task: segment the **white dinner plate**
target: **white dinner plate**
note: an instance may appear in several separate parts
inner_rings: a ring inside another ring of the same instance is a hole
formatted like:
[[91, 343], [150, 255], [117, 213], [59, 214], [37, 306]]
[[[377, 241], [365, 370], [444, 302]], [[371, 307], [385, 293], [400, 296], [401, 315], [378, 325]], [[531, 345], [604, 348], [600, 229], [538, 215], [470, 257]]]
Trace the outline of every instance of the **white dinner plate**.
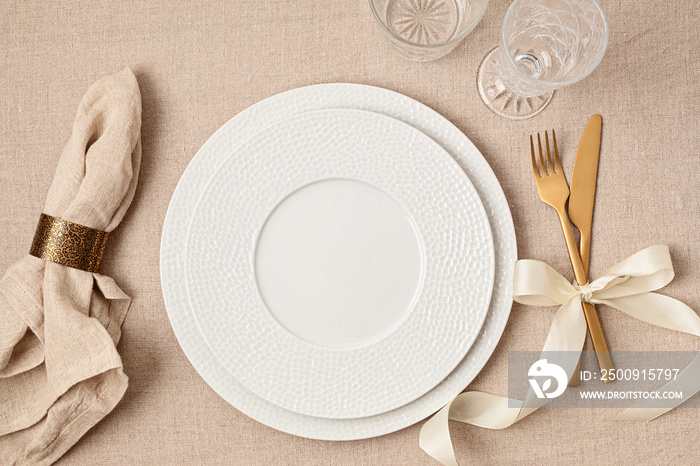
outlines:
[[[422, 420], [443, 406], [464, 389], [480, 371], [496, 347], [508, 319], [512, 301], [512, 280], [513, 264], [517, 258], [515, 235], [509, 207], [499, 183], [483, 156], [461, 131], [436, 112], [409, 97], [380, 88], [354, 84], [322, 84], [296, 89], [273, 96], [254, 105], [237, 115], [210, 137], [189, 164], [173, 195], [164, 224], [161, 247], [161, 279], [167, 311], [176, 336], [187, 357], [204, 380], [224, 399], [246, 415], [273, 428], [295, 435], [326, 440], [353, 440], [383, 435], [406, 427]], [[479, 336], [465, 357], [445, 380], [421, 397], [397, 409], [378, 415], [355, 419], [331, 419], [308, 416], [282, 408], [260, 397], [245, 387], [228, 372], [212, 352], [198, 328], [185, 287], [185, 247], [184, 243], [199, 196], [210, 178], [234, 148], [269, 125], [303, 112], [334, 108], [351, 108], [371, 111], [389, 116], [409, 124], [438, 142], [463, 168], [479, 194], [490, 221], [495, 250], [495, 281], [490, 308]]]
[[187, 240], [186, 275], [191, 305], [204, 338], [226, 369], [249, 390], [285, 409], [312, 416], [341, 419], [371, 416], [393, 410], [423, 395], [449, 375], [477, 337], [489, 307], [494, 277], [494, 251], [488, 218], [476, 190], [454, 159], [437, 143], [410, 125], [377, 113], [350, 109], [331, 109], [299, 114], [265, 129], [234, 149], [209, 182], [196, 207]]

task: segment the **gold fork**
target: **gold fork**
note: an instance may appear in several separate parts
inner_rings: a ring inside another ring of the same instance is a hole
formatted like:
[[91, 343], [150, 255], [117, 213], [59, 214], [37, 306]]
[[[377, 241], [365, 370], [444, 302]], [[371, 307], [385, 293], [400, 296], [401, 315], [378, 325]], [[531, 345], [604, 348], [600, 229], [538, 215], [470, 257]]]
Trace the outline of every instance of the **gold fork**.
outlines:
[[[580, 285], [587, 284], [587, 274], [584, 268], [574, 239], [565, 205], [570, 193], [569, 187], [564, 175], [557, 147], [555, 131], [552, 130], [554, 161], [551, 154], [548, 134], [545, 130], [545, 141], [547, 160], [544, 159], [540, 134], [537, 135], [539, 158], [539, 170], [532, 135], [530, 137], [532, 164], [537, 188], [541, 200], [555, 209], [559, 218], [576, 281]], [[587, 303], [583, 303], [590, 335], [596, 335], [596, 354], [601, 369], [612, 370], [612, 365], [599, 321], [594, 306]], [[572, 380], [572, 385], [578, 385], [578, 369]]]
[[564, 176], [557, 148], [555, 133], [552, 129], [555, 161], [551, 156], [548, 134], [545, 130], [545, 140], [547, 156], [547, 162], [543, 156], [542, 145], [539, 133], [537, 135], [537, 139], [539, 151], [539, 170], [532, 136], [530, 137], [532, 161], [536, 184], [541, 200], [555, 209], [559, 218], [576, 281], [580, 284], [585, 284], [587, 280], [576, 243], [574, 239], [565, 205], [570, 193], [568, 184]]

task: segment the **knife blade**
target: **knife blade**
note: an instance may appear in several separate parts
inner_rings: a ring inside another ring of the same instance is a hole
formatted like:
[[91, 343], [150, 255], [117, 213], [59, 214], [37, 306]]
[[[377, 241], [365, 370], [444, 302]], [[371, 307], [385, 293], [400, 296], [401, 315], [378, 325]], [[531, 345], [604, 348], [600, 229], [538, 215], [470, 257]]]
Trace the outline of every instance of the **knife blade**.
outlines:
[[[602, 128], [602, 116], [594, 115], [586, 125], [578, 147], [571, 179], [568, 212], [571, 221], [580, 233], [580, 239], [579, 252], [586, 277], [588, 276], [592, 220], [595, 197]], [[612, 363], [594, 304], [584, 302], [583, 307], [600, 369], [612, 370]]]
[[596, 187], [601, 135], [602, 131], [602, 119], [600, 115], [594, 115], [587, 124], [579, 143], [571, 179], [568, 211], [571, 222], [576, 226], [580, 233], [580, 245], [579, 250], [584, 270], [587, 276], [589, 262], [592, 219]]

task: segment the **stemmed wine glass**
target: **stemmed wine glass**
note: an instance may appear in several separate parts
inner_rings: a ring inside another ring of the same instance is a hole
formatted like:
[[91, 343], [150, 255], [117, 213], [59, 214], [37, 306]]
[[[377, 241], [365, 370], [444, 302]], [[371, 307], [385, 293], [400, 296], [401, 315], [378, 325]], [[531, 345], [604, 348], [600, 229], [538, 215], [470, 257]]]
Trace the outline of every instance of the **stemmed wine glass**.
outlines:
[[500, 46], [492, 50], [484, 59], [480, 67], [477, 81], [479, 93], [488, 107], [499, 115], [513, 119], [523, 119], [531, 117], [542, 111], [551, 100], [554, 90], [581, 80], [591, 73], [602, 60], [608, 41], [608, 25], [602, 9], [596, 0], [515, 0], [507, 11], [503, 26]]

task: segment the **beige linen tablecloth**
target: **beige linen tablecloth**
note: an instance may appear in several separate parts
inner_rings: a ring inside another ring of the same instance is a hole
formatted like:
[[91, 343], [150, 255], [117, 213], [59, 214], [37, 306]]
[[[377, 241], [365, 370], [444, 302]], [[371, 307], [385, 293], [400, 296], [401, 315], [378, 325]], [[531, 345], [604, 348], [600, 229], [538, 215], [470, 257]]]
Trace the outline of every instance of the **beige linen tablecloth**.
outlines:
[[[531, 173], [527, 134], [555, 127], [566, 173], [570, 175], [579, 136], [591, 114], [603, 114], [604, 126], [593, 234], [591, 276], [597, 276], [614, 263], [647, 246], [658, 243], [669, 244], [677, 276], [662, 292], [700, 310], [700, 214], [700, 118], [696, 112], [700, 94], [700, 15], [695, 1], [601, 1], [610, 23], [610, 44], [601, 66], [587, 79], [557, 93], [549, 107], [535, 118], [514, 123], [489, 112], [478, 99], [474, 78], [481, 58], [497, 43], [508, 1], [492, 0], [481, 24], [453, 53], [435, 62], [420, 64], [400, 60], [384, 44], [365, 1], [193, 1], [48, 2], [35, 0], [2, 2], [0, 15], [0, 271], [27, 253], [54, 169], [70, 129], [75, 108], [86, 88], [97, 79], [129, 65], [137, 75], [143, 98], [143, 160], [137, 196], [120, 227], [112, 234], [101, 271], [117, 280], [133, 301], [118, 346], [130, 384], [122, 402], [57, 463], [63, 465], [84, 464], [407, 465], [435, 464], [418, 448], [418, 425], [379, 438], [352, 442], [321, 442], [279, 433], [244, 416], [214, 393], [190, 366], [170, 327], [161, 294], [158, 265], [160, 234], [169, 199], [182, 172], [203, 142], [228, 119], [259, 100], [288, 89], [316, 83], [349, 82], [375, 85], [401, 92], [434, 108], [462, 129], [483, 153], [501, 182], [512, 209], [520, 258], [539, 258], [573, 279], [554, 212], [538, 200]], [[613, 410], [543, 409], [503, 432], [454, 424], [454, 440], [459, 460], [478, 464], [537, 463], [687, 464], [700, 457], [697, 409], [678, 409], [648, 424], [605, 422]], [[540, 349], [555, 310], [514, 305], [509, 324], [491, 360], [469, 388], [506, 395], [507, 351]], [[610, 348], [617, 350], [698, 350], [698, 339], [646, 325], [605, 307], [599, 310]]]

